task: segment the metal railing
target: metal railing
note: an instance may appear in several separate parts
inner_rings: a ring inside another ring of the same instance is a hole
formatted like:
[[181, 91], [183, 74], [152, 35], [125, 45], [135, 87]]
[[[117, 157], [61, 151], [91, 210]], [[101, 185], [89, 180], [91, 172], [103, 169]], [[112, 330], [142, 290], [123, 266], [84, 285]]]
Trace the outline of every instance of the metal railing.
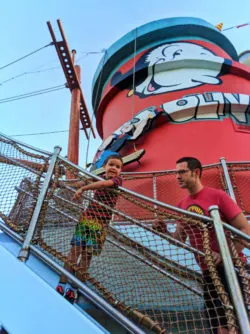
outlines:
[[[84, 202], [97, 204], [100, 210], [110, 210], [113, 215], [112, 222], [105, 232], [107, 236], [101, 255], [92, 259], [91, 264], [84, 280], [79, 279], [76, 265], [71, 263], [75, 270], [75, 276], [61, 265], [69, 261], [67, 255], [70, 250], [70, 237], [79, 219], [79, 213], [87, 209], [85, 203], [72, 203], [71, 198], [74, 190], [65, 179], [65, 171], [69, 171], [78, 180], [87, 182], [91, 179], [99, 180], [100, 178], [77, 166], [59, 156], [60, 149], [56, 148], [53, 155], [0, 135], [0, 169], [1, 173], [0, 184], [1, 193], [0, 210], [0, 228], [18, 242], [23, 242], [19, 258], [25, 261], [30, 251], [56, 271], [66, 276], [69, 281], [75, 284], [86, 297], [104, 310], [132, 333], [143, 333], [147, 328], [156, 333], [171, 332], [171, 328], [180, 333], [195, 329], [198, 321], [203, 333], [209, 330], [209, 324], [203, 322], [202, 301], [203, 297], [202, 288], [204, 284], [196, 260], [205, 256], [210, 271], [214, 273], [214, 281], [218, 280], [215, 265], [209, 261], [211, 250], [208, 239], [206, 248], [197, 249], [188, 243], [180, 242], [167, 234], [153, 229], [150, 222], [161, 220], [166, 226], [174, 225], [181, 220], [199, 228], [205, 241], [207, 231], [214, 227], [228, 279], [229, 292], [223, 286], [215, 286], [225, 308], [228, 329], [236, 333], [239, 327], [242, 334], [250, 332], [247, 310], [248, 297], [243, 297], [238, 281], [224, 229], [234, 237], [243, 238], [248, 245], [246, 259], [250, 259], [250, 237], [228, 224], [221, 222], [216, 208], [211, 209], [211, 218], [177, 208], [175, 203], [168, 204], [163, 201], [162, 184], [173, 182], [174, 171], [160, 171], [137, 173], [123, 173], [125, 187], [118, 190], [118, 201], [115, 207], [100, 202], [88, 194], [84, 194]], [[220, 163], [204, 166], [204, 176], [207, 184], [217, 184], [242, 206], [245, 213], [250, 212], [247, 201], [239, 188], [250, 171], [250, 162], [227, 162], [222, 158]], [[238, 271], [246, 285], [247, 278], [238, 258]], [[198, 320], [192, 321], [183, 319], [191, 312], [195, 312]], [[143, 192], [145, 179], [147, 190]], [[152, 193], [152, 199], [144, 194]], [[196, 310], [192, 309], [196, 304], [200, 305]], [[139, 187], [142, 193], [134, 192]], [[157, 286], [151, 283], [157, 279]], [[141, 323], [141, 328], [133, 322]]]

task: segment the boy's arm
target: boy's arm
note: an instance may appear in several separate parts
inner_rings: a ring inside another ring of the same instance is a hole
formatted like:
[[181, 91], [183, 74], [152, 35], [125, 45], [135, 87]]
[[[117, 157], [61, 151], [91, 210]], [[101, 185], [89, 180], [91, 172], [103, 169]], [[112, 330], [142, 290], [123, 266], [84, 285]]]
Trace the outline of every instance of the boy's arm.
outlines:
[[77, 199], [81, 196], [84, 191], [91, 190], [95, 190], [105, 188], [113, 187], [115, 183], [114, 183], [113, 179], [109, 179], [111, 180], [103, 180], [91, 183], [87, 185], [83, 186], [75, 192], [74, 197], [73, 195], [73, 200]]
[[67, 181], [59, 181], [59, 185], [63, 186], [64, 187], [66, 186], [64, 185], [74, 188], [78, 188], [84, 186], [86, 183], [86, 181], [75, 181], [73, 182], [69, 180], [65, 180]]

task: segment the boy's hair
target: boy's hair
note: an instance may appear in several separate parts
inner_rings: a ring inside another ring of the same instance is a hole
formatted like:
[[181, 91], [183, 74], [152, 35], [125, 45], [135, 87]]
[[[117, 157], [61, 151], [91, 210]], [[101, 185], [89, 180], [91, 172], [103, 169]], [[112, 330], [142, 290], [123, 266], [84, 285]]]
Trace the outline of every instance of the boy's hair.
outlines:
[[202, 167], [201, 163], [197, 158], [191, 157], [183, 157], [179, 159], [175, 162], [178, 163], [187, 162], [187, 165], [190, 170], [193, 171], [196, 169], [199, 169], [200, 171], [200, 178], [202, 175]]
[[113, 154], [109, 156], [105, 159], [105, 160], [103, 164], [104, 167], [108, 162], [110, 159], [117, 159], [121, 161], [121, 162], [123, 166], [123, 161], [121, 156], [118, 154]]

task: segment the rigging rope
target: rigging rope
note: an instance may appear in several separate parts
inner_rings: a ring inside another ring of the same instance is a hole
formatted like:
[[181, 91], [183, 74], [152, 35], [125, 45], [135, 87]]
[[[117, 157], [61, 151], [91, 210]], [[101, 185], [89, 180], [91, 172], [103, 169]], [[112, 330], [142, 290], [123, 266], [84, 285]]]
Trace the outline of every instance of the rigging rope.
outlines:
[[29, 71], [18, 74], [15, 76], [9, 78], [5, 80], [0, 83], [0, 86], [2, 86], [6, 83], [10, 81], [14, 80], [21, 77], [25, 75], [32, 74], [40, 73], [49, 71], [53, 70], [58, 69], [61, 67], [59, 66], [54, 66], [56, 67], [47, 68], [43, 70], [41, 70]]
[[[100, 85], [102, 77], [104, 64], [106, 59], [107, 51], [108, 50], [104, 49], [105, 50], [102, 63], [102, 67], [100, 75], [98, 80], [98, 84], [96, 93], [94, 102], [93, 111], [91, 118], [91, 123], [92, 123], [94, 115], [94, 113], [96, 109], [97, 97], [99, 93]], [[91, 134], [91, 129], [90, 127], [88, 136], [89, 138], [87, 142], [86, 154], [85, 163], [86, 168], [87, 168], [88, 162], [88, 158], [90, 142]]]
[[[135, 29], [134, 50], [133, 65], [133, 78], [132, 89], [133, 93], [132, 98], [132, 118], [133, 120], [135, 109], [135, 93], [134, 95], [135, 89], [135, 70], [136, 58], [137, 42], [137, 26]], [[134, 151], [137, 151], [135, 141], [133, 141], [133, 145]]]
[[238, 28], [244, 27], [250, 25], [250, 22], [248, 22], [246, 23], [234, 26], [229, 27], [225, 29], [222, 29], [222, 31], [225, 31], [230, 30], [235, 28], [239, 29]]
[[54, 44], [53, 42], [50, 43], [38, 49], [33, 51], [26, 55], [11, 62], [1, 67], [0, 66], [0, 70], [1, 70], [20, 61], [40, 51], [45, 48]]
[[62, 133], [69, 132], [69, 130], [60, 130], [58, 131], [54, 131], [44, 132], [34, 133], [24, 134], [8, 135], [12, 137], [25, 136], [29, 136], [40, 135], [49, 134]]
[[5, 103], [6, 103], [22, 99], [32, 97], [38, 95], [40, 95], [52, 92], [66, 88], [66, 85], [64, 84], [62, 85], [54, 86], [46, 89], [35, 91], [19, 95], [13, 96], [8, 98], [0, 99], [0, 104]]

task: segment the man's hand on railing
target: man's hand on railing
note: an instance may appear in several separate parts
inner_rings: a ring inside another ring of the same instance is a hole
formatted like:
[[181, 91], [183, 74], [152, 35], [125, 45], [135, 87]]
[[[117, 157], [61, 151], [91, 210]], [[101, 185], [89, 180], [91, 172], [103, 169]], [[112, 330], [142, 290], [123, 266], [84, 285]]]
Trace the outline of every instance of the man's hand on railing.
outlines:
[[157, 220], [152, 223], [152, 228], [157, 231], [162, 233], [166, 233], [168, 232], [166, 227], [166, 223], [164, 221], [160, 220]]
[[214, 260], [214, 262], [216, 266], [220, 264], [222, 262], [222, 258], [220, 253], [219, 253], [212, 251], [212, 255]]

